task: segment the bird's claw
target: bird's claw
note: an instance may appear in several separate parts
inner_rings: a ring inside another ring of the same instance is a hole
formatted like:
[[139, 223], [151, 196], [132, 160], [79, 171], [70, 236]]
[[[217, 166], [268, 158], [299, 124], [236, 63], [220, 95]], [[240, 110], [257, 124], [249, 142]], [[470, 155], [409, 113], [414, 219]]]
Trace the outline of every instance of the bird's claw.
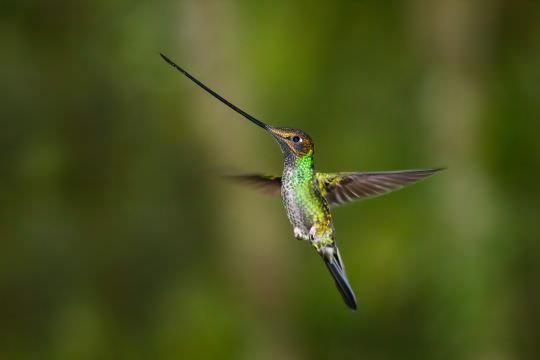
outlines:
[[309, 231], [309, 239], [313, 241], [316, 237], [316, 233], [317, 231], [315, 226], [312, 226]]
[[295, 226], [293, 230], [294, 232], [294, 237], [298, 240], [305, 240], [305, 237], [302, 232], [300, 228], [296, 227]]

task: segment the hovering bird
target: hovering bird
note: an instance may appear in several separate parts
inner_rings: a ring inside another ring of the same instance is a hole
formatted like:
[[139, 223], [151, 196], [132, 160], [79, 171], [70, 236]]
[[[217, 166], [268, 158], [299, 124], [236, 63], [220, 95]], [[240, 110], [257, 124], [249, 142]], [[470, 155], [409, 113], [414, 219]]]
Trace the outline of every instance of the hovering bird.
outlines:
[[164, 60], [200, 87], [226, 105], [272, 135], [279, 145], [284, 156], [284, 169], [281, 177], [255, 174], [236, 176], [238, 180], [255, 185], [267, 193], [281, 196], [296, 239], [309, 241], [320, 256], [331, 274], [344, 301], [350, 309], [356, 310], [357, 306], [355, 295], [348, 281], [342, 259], [336, 243], [334, 228], [330, 208], [357, 200], [369, 198], [385, 194], [421, 180], [443, 169], [442, 168], [383, 172], [357, 172], [323, 173], [316, 171], [314, 165], [314, 143], [308, 134], [301, 130], [284, 127], [273, 127], [257, 119], [239, 108], [205, 85], [161, 53]]

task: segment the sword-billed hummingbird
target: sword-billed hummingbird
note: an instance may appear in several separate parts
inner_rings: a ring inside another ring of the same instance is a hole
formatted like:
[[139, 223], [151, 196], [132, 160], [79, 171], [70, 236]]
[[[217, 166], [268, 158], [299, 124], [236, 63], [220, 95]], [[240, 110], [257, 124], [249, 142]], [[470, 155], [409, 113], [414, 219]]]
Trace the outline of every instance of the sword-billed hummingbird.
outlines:
[[161, 53], [163, 59], [207, 92], [238, 113], [265, 130], [275, 138], [284, 155], [284, 169], [281, 177], [255, 174], [234, 176], [239, 180], [256, 186], [267, 193], [281, 196], [289, 220], [293, 228], [294, 236], [300, 240], [307, 240], [322, 258], [346, 304], [350, 308], [356, 311], [357, 305], [356, 298], [347, 278], [341, 256], [336, 243], [334, 228], [330, 208], [353, 201], [382, 195], [416, 182], [441, 170], [443, 168], [381, 172], [357, 172], [323, 173], [316, 171], [314, 165], [314, 143], [308, 134], [301, 130], [283, 127], [273, 127], [257, 119], [239, 108], [208, 87]]

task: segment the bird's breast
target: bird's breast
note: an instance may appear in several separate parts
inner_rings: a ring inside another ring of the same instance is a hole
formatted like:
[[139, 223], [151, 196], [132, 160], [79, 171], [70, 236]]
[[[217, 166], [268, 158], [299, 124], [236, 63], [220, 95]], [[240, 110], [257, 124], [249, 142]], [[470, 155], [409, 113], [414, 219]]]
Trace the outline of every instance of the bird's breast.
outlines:
[[289, 220], [294, 228], [301, 231], [304, 234], [309, 234], [312, 228], [323, 231], [331, 226], [331, 217], [325, 200], [315, 186], [312, 178], [305, 181], [295, 181], [284, 176], [282, 182], [282, 198]]

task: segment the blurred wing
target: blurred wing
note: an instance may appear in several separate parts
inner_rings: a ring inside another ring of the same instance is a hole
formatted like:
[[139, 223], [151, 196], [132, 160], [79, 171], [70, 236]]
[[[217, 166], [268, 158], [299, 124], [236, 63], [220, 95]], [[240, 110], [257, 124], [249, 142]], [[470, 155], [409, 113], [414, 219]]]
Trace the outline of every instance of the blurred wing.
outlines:
[[419, 181], [443, 169], [411, 170], [386, 172], [354, 173], [317, 173], [317, 179], [330, 206], [335, 206], [351, 202], [357, 200], [379, 196], [404, 187], [408, 185]]
[[270, 195], [281, 195], [281, 177], [277, 176], [254, 174], [250, 174], [248, 175], [241, 175], [227, 176], [227, 178], [231, 179], [237, 182], [250, 185], [258, 190]]

